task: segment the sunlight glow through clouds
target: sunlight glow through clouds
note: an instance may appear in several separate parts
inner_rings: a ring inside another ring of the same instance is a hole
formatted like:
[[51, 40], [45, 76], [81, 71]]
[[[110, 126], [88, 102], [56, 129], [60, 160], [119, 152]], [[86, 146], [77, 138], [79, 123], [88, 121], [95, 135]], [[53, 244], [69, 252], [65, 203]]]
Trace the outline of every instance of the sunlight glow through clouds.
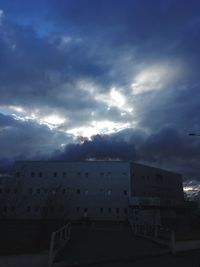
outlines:
[[135, 95], [146, 92], [151, 91], [159, 90], [170, 84], [174, 80], [178, 79], [182, 71], [182, 67], [178, 64], [173, 63], [175, 64], [173, 66], [169, 64], [164, 63], [162, 64], [154, 64], [143, 69], [137, 74], [132, 84], [131, 85], [133, 92]]
[[106, 121], [92, 121], [90, 126], [84, 127], [74, 128], [67, 131], [67, 133], [72, 134], [76, 137], [78, 136], [82, 136], [90, 138], [92, 136], [98, 134], [108, 134], [119, 131], [128, 127], [130, 127], [130, 123], [117, 123], [110, 121], [104, 120]]

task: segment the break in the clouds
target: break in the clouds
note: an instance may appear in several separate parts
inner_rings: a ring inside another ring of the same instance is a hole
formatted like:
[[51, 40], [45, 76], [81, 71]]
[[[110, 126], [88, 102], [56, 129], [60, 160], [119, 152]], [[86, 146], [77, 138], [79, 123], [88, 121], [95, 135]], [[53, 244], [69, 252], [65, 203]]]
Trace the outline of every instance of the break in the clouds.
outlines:
[[0, 159], [31, 158], [64, 158], [68, 159], [105, 158], [131, 159], [179, 171], [189, 178], [199, 179], [198, 161], [200, 157], [198, 137], [188, 137], [189, 132], [200, 132], [199, 110], [200, 88], [199, 76], [200, 62], [199, 36], [200, 24], [200, 5], [198, 0], [185, 1], [163, 0], [149, 1], [145, 0], [131, 1], [111, 0], [61, 1], [12, 1], [0, 0], [0, 109], [1, 115], [0, 142], [3, 148]]

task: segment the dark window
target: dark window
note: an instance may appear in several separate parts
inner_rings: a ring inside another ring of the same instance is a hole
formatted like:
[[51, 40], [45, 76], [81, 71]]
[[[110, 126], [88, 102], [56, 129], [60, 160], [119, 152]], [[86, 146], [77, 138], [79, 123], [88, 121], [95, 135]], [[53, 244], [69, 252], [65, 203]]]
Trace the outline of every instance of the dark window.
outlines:
[[14, 194], [17, 194], [17, 189], [14, 189]]
[[42, 172], [39, 172], [38, 176], [39, 174], [39, 177], [42, 177]]
[[81, 172], [78, 172], [77, 175], [80, 176], [81, 176]]
[[88, 208], [84, 208], [84, 212], [87, 212], [88, 210]]
[[11, 208], [12, 213], [13, 212], [15, 211], [15, 207], [13, 205]]
[[163, 176], [159, 174], [156, 174], [156, 181], [158, 182], [162, 182], [163, 180]]
[[32, 194], [33, 193], [33, 189], [31, 188], [29, 188], [29, 193]]
[[31, 211], [31, 207], [29, 205], [27, 208], [27, 212], [30, 212]]
[[76, 211], [79, 212], [80, 210], [79, 206], [78, 208], [77, 206]]
[[38, 187], [37, 192], [39, 195], [40, 193], [40, 189]]
[[124, 208], [124, 214], [127, 214], [127, 208]]
[[108, 208], [108, 212], [111, 213], [111, 208]]
[[66, 172], [63, 172], [63, 176], [66, 176]]
[[104, 173], [102, 171], [100, 174], [101, 177], [104, 177]]
[[122, 191], [124, 192], [124, 195], [127, 195], [127, 190]]
[[9, 194], [10, 193], [10, 189], [6, 189], [6, 193]]
[[123, 172], [123, 174], [125, 177], [127, 173], [125, 172]]
[[37, 205], [35, 208], [35, 212], [38, 212], [39, 211], [39, 207]]
[[66, 191], [66, 189], [62, 189], [62, 194], [64, 195]]
[[88, 177], [89, 175], [89, 173], [87, 171], [85, 174], [85, 177]]
[[54, 207], [51, 207], [51, 212], [54, 213]]
[[4, 212], [7, 212], [7, 208], [8, 207], [4, 206]]
[[100, 212], [103, 213], [103, 208], [100, 208]]
[[20, 172], [17, 172], [16, 175], [18, 177], [20, 177]]
[[2, 189], [0, 187], [0, 193], [2, 193]]
[[57, 177], [57, 172], [54, 172], [54, 177]]
[[31, 176], [34, 177], [35, 176], [35, 172], [31, 172]]
[[118, 215], [119, 211], [119, 208], [116, 208], [116, 212]]
[[44, 213], [45, 212], [47, 211], [47, 208], [45, 207], [42, 208]]
[[80, 189], [77, 189], [77, 194], [81, 195], [80, 194]]

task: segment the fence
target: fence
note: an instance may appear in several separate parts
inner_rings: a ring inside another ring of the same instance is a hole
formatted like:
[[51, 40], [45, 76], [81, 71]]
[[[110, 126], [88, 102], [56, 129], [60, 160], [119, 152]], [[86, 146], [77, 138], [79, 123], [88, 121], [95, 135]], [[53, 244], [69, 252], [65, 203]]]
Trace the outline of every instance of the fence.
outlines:
[[175, 231], [171, 229], [167, 228], [164, 228], [160, 226], [154, 225], [149, 225], [145, 224], [141, 225], [133, 224], [130, 220], [130, 225], [133, 232], [136, 236], [139, 236], [144, 237], [163, 245], [167, 245], [173, 254], [177, 253], [178, 252], [191, 250], [196, 249], [200, 249], [200, 240], [179, 240], [176, 238]]
[[54, 260], [57, 254], [67, 243], [70, 239], [71, 227], [71, 223], [67, 223], [66, 225], [56, 231], [51, 234], [50, 247], [49, 252], [48, 267], [52, 267], [53, 263]]

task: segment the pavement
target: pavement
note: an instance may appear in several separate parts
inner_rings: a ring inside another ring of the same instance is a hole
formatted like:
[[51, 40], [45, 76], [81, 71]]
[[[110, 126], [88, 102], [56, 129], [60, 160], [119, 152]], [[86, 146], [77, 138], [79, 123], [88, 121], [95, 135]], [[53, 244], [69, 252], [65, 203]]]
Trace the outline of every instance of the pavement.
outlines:
[[98, 265], [103, 264], [103, 266], [108, 263], [109, 264], [116, 264], [120, 262], [126, 263], [134, 261], [137, 259], [142, 259], [146, 257], [154, 257], [158, 255], [164, 255], [169, 254], [169, 250], [167, 247], [159, 245], [153, 242], [139, 237], [135, 237], [131, 232], [130, 228], [126, 227], [116, 229], [110, 228], [102, 228], [80, 227], [73, 227], [71, 233], [71, 238], [68, 244], [56, 259], [57, 263], [55, 266], [76, 266], [94, 266]]
[[41, 253], [28, 254], [14, 255], [4, 256], [0, 256], [0, 267], [47, 267], [48, 257], [48, 251], [45, 251]]

